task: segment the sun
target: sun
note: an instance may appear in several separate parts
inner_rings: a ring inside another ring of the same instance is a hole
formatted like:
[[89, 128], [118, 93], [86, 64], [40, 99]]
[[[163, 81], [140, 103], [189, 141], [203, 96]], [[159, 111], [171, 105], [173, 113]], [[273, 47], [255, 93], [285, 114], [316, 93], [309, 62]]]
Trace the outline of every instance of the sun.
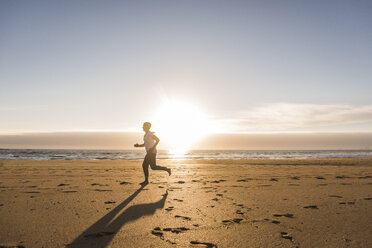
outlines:
[[167, 100], [162, 103], [155, 112], [153, 123], [154, 129], [157, 135], [170, 149], [170, 151], [179, 154], [185, 153], [187, 150], [192, 149], [192, 145], [197, 141], [205, 136], [208, 132], [210, 125], [206, 114], [202, 111], [200, 107], [190, 103], [179, 101], [173, 101]]

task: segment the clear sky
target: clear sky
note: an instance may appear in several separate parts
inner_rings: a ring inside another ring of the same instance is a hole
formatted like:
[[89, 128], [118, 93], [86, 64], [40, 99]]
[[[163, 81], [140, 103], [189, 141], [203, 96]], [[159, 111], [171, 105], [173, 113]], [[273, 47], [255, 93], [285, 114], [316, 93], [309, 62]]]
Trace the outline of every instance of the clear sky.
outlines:
[[30, 132], [85, 131], [141, 131], [142, 122], [150, 119], [163, 101], [181, 101], [191, 103], [201, 109], [217, 132], [372, 132], [372, 1], [277, 1], [75, 1], [10, 1], [2, 0], [0, 6], [0, 134]]

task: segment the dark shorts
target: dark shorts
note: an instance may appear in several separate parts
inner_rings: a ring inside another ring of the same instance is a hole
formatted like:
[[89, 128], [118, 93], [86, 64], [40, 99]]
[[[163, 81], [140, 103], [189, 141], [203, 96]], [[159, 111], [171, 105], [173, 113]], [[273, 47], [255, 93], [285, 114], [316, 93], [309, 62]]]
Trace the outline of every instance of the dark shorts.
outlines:
[[151, 167], [156, 165], [156, 153], [147, 153], [144, 159], [143, 163], [147, 163], [146, 164], [151, 166]]

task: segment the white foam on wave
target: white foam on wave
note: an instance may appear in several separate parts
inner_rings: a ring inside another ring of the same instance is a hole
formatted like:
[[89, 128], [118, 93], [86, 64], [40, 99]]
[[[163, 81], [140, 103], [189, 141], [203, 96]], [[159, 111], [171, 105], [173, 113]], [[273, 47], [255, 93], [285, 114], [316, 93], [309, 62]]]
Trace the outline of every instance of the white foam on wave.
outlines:
[[[190, 151], [184, 154], [173, 154], [163, 150], [158, 151], [158, 158], [163, 159], [285, 159], [292, 158], [296, 159], [313, 158], [349, 158], [372, 157], [372, 150], [304, 150], [272, 151], [232, 150], [196, 150]], [[118, 160], [141, 159], [145, 156], [145, 152], [138, 150], [51, 150], [17, 149], [0, 149], [0, 160]]]

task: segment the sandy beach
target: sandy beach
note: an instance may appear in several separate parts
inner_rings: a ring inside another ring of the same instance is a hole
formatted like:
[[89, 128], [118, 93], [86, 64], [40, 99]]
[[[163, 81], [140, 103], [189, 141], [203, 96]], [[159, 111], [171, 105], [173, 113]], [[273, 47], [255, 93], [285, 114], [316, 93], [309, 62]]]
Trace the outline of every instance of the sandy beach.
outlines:
[[164, 172], [150, 170], [150, 183], [143, 188], [138, 184], [144, 179], [140, 160], [112, 161], [0, 161], [0, 247], [191, 247], [372, 247], [372, 158], [354, 159], [258, 160], [159, 160], [158, 164], [171, 167], [173, 171], [170, 177]]

